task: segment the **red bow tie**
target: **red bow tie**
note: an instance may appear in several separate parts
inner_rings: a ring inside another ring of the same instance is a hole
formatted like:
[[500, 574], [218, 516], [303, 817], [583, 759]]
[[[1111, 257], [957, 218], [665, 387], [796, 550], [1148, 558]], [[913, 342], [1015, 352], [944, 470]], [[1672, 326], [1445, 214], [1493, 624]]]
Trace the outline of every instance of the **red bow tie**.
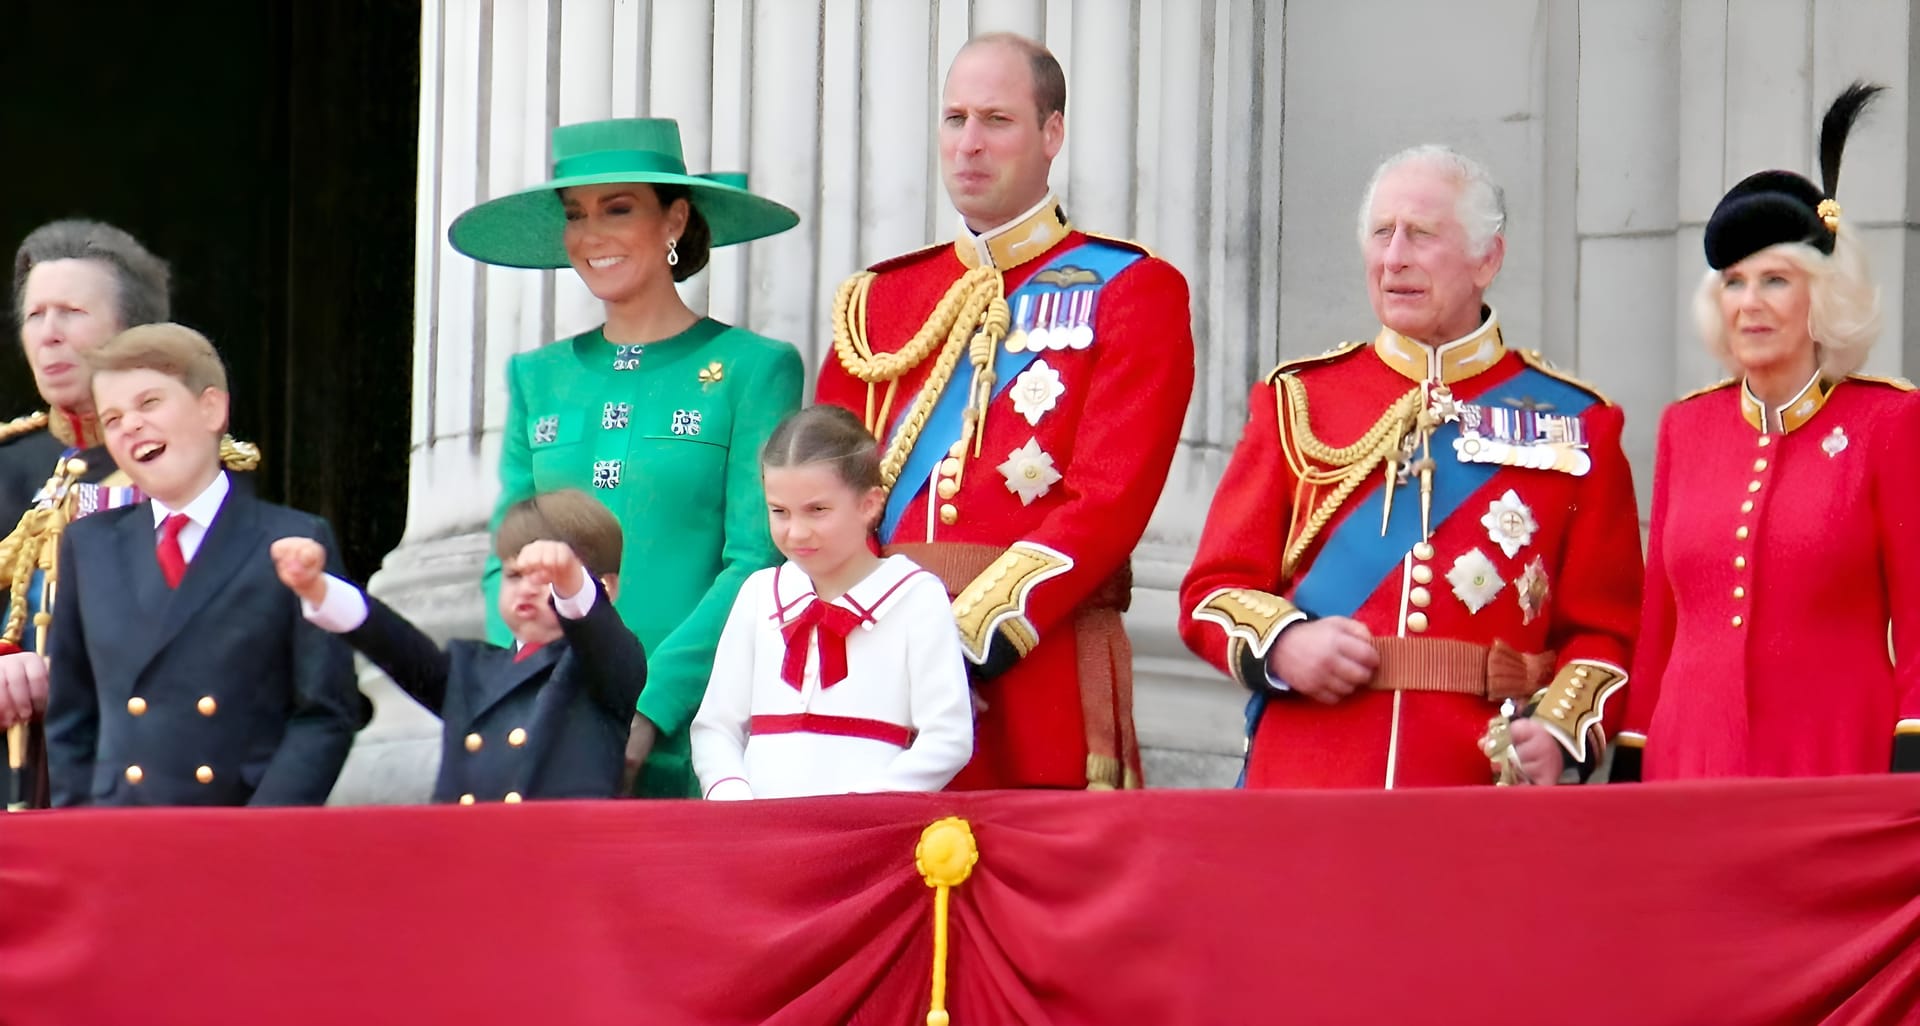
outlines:
[[809, 649], [817, 636], [819, 645], [821, 686], [823, 690], [841, 682], [847, 676], [846, 638], [861, 622], [861, 617], [845, 608], [820, 601], [816, 596], [799, 615], [781, 628], [786, 644], [786, 651], [781, 670], [781, 679], [796, 690], [801, 690]]

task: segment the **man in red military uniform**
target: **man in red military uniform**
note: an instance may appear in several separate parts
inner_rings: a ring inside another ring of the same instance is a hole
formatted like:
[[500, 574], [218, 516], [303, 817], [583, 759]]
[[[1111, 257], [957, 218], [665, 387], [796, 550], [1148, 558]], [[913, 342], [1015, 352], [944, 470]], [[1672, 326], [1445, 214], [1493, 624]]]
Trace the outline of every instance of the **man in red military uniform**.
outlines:
[[1620, 445], [1622, 412], [1589, 389], [1508, 346], [1483, 294], [1501, 267], [1505, 215], [1500, 191], [1480, 165], [1441, 147], [1418, 147], [1391, 158], [1377, 171], [1360, 219], [1369, 293], [1382, 327], [1375, 339], [1282, 365], [1251, 392], [1248, 427], [1226, 470], [1181, 595], [1181, 633], [1189, 647], [1252, 690], [1246, 786], [1399, 787], [1490, 783], [1495, 769], [1479, 742], [1510, 699], [1512, 764], [1520, 781], [1555, 783], [1569, 764], [1590, 770], [1619, 711], [1640, 597], [1642, 560], [1630, 471]]
[[957, 239], [885, 262], [843, 284], [834, 307], [834, 352], [822, 370], [817, 397], [859, 413], [883, 445], [883, 476], [891, 487], [879, 539], [940, 575], [948, 586], [979, 700], [975, 756], [952, 787], [1137, 787], [1141, 777], [1131, 715], [1130, 652], [1120, 619], [1130, 592], [1129, 559], [1164, 484], [1191, 392], [1194, 366], [1187, 288], [1179, 271], [1134, 245], [1077, 230], [1048, 188], [1049, 167], [1064, 141], [1065, 81], [1058, 62], [1039, 43], [1000, 33], [970, 40], [949, 69], [939, 127], [943, 180], [963, 223]]

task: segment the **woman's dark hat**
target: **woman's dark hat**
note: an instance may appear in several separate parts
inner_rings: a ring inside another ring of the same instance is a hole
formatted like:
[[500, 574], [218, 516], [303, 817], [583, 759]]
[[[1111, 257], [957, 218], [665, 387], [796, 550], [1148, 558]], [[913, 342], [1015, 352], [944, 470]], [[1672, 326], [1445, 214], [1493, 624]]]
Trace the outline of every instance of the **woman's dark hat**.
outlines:
[[1842, 210], [1835, 198], [1842, 152], [1849, 133], [1857, 118], [1885, 87], [1856, 81], [1838, 96], [1824, 115], [1820, 138], [1820, 161], [1824, 190], [1797, 173], [1774, 169], [1751, 175], [1734, 186], [1717, 205], [1705, 228], [1705, 251], [1709, 266], [1720, 271], [1767, 247], [1783, 243], [1803, 242], [1831, 255]]

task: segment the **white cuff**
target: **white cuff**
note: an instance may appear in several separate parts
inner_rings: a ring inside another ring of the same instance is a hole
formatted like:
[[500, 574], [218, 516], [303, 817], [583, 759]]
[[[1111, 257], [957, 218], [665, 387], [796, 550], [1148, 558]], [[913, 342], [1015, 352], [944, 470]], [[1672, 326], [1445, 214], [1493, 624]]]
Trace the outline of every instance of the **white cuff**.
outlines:
[[595, 603], [597, 591], [591, 573], [582, 566], [583, 587], [575, 595], [563, 596], [558, 593], [557, 586], [550, 585], [549, 590], [552, 595], [558, 615], [568, 620], [579, 620], [588, 615]]
[[714, 784], [707, 792], [705, 799], [715, 801], [728, 801], [749, 800], [754, 797], [750, 785], [745, 779], [738, 777], [728, 777]]
[[368, 616], [368, 607], [364, 594], [356, 587], [329, 573], [324, 575], [326, 591], [321, 603], [316, 607], [301, 599], [302, 613], [310, 623], [328, 632], [338, 634], [353, 631], [364, 624]]

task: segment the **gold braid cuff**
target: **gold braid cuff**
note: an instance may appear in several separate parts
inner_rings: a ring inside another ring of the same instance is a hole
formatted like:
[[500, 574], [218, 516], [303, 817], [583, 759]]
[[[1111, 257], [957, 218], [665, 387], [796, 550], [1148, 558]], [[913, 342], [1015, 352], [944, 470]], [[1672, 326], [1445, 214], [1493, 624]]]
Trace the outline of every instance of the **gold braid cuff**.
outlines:
[[1626, 685], [1628, 674], [1620, 668], [1600, 661], [1576, 660], [1562, 667], [1538, 698], [1532, 718], [1552, 734], [1577, 762], [1587, 761], [1589, 737], [1597, 752], [1604, 746], [1605, 738], [1600, 726], [1606, 701]]
[[[1416, 386], [1401, 397], [1356, 441], [1338, 449], [1320, 440], [1311, 429], [1308, 397], [1304, 383], [1290, 373], [1276, 376], [1276, 402], [1280, 421], [1286, 425], [1280, 444], [1297, 482], [1293, 521], [1289, 524], [1288, 543], [1282, 562], [1282, 580], [1291, 579], [1303, 555], [1338, 511], [1375, 470], [1399, 449], [1402, 438], [1416, 425], [1422, 406], [1422, 390]], [[1329, 485], [1333, 490], [1320, 498], [1319, 491]], [[1307, 512], [1309, 502], [1317, 496], [1320, 500]]]
[[[1246, 653], [1258, 660], [1264, 660], [1278, 634], [1287, 626], [1307, 619], [1307, 615], [1286, 599], [1269, 593], [1250, 589], [1222, 588], [1207, 595], [1193, 610], [1192, 619], [1212, 623], [1222, 628], [1228, 636], [1227, 664], [1237, 678]], [[1249, 687], [1259, 687], [1265, 682], [1241, 680], [1242, 684]]]
[[977, 665], [985, 663], [995, 632], [1002, 634], [1020, 656], [1025, 657], [1038, 642], [1038, 633], [1024, 610], [1030, 593], [1040, 582], [1072, 570], [1074, 562], [1069, 556], [1037, 543], [1022, 541], [1013, 544], [960, 592], [952, 604], [967, 658]]

